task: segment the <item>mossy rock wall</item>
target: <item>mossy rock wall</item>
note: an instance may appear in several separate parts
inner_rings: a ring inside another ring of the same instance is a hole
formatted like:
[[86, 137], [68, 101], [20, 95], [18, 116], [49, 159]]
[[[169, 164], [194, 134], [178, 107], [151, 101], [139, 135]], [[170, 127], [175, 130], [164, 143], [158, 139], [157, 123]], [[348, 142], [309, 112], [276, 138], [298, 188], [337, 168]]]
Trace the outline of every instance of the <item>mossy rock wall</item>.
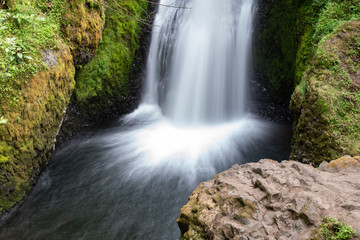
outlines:
[[[291, 108], [294, 120], [294, 132], [291, 159], [311, 163], [317, 165], [322, 161], [333, 159], [345, 154], [355, 154], [359, 152], [359, 129], [355, 119], [358, 113], [357, 91], [358, 68], [359, 60], [356, 56], [357, 48], [357, 38], [356, 21], [360, 19], [360, 0], [343, 1], [337, 0], [291, 0], [273, 1], [263, 1], [265, 6], [263, 13], [265, 20], [256, 40], [255, 65], [268, 79], [271, 92], [278, 101], [288, 101], [291, 94]], [[349, 26], [353, 26], [353, 30], [346, 30]], [[340, 31], [346, 31], [345, 35]]]
[[333, 33], [322, 39], [318, 46], [317, 51], [309, 67], [303, 76], [301, 85], [297, 87], [292, 97], [291, 106], [292, 111], [296, 113], [295, 130], [292, 145], [292, 151], [291, 158], [318, 165], [325, 160], [327, 161], [345, 154], [352, 155], [358, 155], [360, 151], [360, 55], [360, 20], [354, 20], [343, 24]]
[[[144, 68], [148, 46], [150, 41], [151, 24], [155, 13], [156, 4], [149, 4], [145, 1], [121, 1], [121, 6], [112, 1], [106, 3], [108, 7], [105, 19], [105, 27], [102, 38], [99, 44], [96, 54], [88, 64], [84, 65], [78, 65], [78, 70], [76, 76], [76, 87], [66, 115], [64, 123], [57, 140], [59, 146], [76, 135], [84, 129], [101, 122], [110, 120], [132, 111], [138, 105], [141, 95], [142, 72]], [[135, 19], [141, 19], [139, 22]]]
[[[75, 101], [85, 104], [96, 95], [102, 100], [92, 110], [106, 108], [110, 98], [118, 98], [127, 92], [126, 79], [129, 74], [135, 50], [140, 46], [137, 39], [140, 31], [140, 16], [146, 14], [147, 4], [139, 0], [104, 1], [86, 0], [53, 1], [43, 0], [7, 0], [1, 5], [0, 12], [0, 163], [0, 213], [11, 209], [15, 204], [23, 199], [36, 181], [41, 170], [49, 160], [53, 147], [67, 108], [75, 90], [76, 94]], [[91, 59], [95, 59], [90, 66], [86, 65]], [[104, 95], [104, 89], [112, 93]], [[123, 85], [117, 85], [120, 80]]]
[[57, 61], [56, 65], [46, 71], [42, 71], [27, 80], [26, 86], [21, 89], [18, 103], [14, 105], [1, 105], [2, 110], [8, 120], [7, 124], [0, 125], [0, 134], [1, 138], [0, 149], [0, 211], [10, 209], [17, 202], [21, 200], [35, 182], [36, 176], [40, 173], [40, 169], [47, 161], [58, 129], [75, 84], [74, 78], [75, 72], [73, 65], [73, 59], [68, 46], [60, 44], [58, 50], [54, 52], [54, 57]]
[[[130, 90], [129, 81], [131, 69], [136, 52], [139, 48], [140, 24], [135, 20], [129, 19], [128, 15], [132, 16], [136, 19], [142, 17], [147, 8], [147, 2], [124, 1], [124, 6], [116, 12], [116, 5], [111, 5], [111, 9], [108, 9], [106, 17], [106, 27], [96, 55], [89, 63], [80, 69], [77, 73], [75, 95], [77, 103], [87, 105], [91, 101], [91, 109], [96, 113], [101, 111], [107, 103], [103, 100], [114, 99], [119, 99], [128, 95]], [[124, 15], [119, 14], [118, 11], [123, 11]]]

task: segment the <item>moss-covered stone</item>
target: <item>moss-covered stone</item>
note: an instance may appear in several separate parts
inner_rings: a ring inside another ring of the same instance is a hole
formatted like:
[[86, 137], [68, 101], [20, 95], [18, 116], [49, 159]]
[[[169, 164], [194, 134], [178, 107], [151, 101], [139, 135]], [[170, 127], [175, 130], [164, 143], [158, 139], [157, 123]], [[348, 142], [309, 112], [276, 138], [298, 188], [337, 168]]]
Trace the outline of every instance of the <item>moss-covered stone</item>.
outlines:
[[80, 68], [91, 60], [97, 51], [98, 45], [102, 37], [102, 31], [104, 26], [105, 10], [103, 5], [104, 1], [86, 0], [87, 1], [71, 0], [68, 2], [69, 8], [61, 17], [61, 30], [63, 34], [63, 38], [69, 43], [72, 54], [74, 57], [74, 63], [76, 68]]
[[[0, 16], [0, 86], [1, 100], [0, 115], [1, 119], [0, 128], [0, 212], [8, 210], [23, 198], [35, 182], [41, 169], [49, 159], [55, 139], [75, 86], [75, 70], [83, 69], [79, 74], [76, 92], [79, 102], [84, 103], [90, 98], [97, 96], [101, 99], [96, 109], [105, 108], [109, 98], [117, 98], [127, 93], [126, 82], [131, 66], [134, 53], [138, 47], [137, 35], [140, 30], [139, 18], [145, 14], [147, 3], [139, 1], [107, 1], [81, 0], [62, 1], [58, 0], [9, 0], [1, 3]], [[93, 57], [97, 51], [99, 43], [103, 36], [99, 55], [92, 66], [84, 67]], [[108, 22], [104, 31], [105, 17]], [[92, 84], [93, 79], [97, 80], [97, 85]], [[104, 17], [106, 8], [108, 16]]]
[[360, 125], [358, 120], [360, 116], [359, 104], [360, 84], [359, 78], [360, 72], [359, 50], [357, 44], [360, 40], [360, 21], [351, 21], [343, 24], [333, 33], [323, 38], [319, 44], [315, 55], [308, 69], [303, 76], [301, 85], [297, 87], [292, 97], [291, 108], [294, 113], [295, 119], [295, 128], [292, 146], [292, 153], [291, 158], [317, 165], [324, 161], [328, 161], [332, 159], [337, 158], [344, 154], [355, 155], [360, 153]]
[[145, 64], [148, 44], [150, 39], [150, 28], [153, 14], [148, 15], [148, 12], [155, 13], [156, 4], [149, 4], [140, 0], [132, 1], [128, 0], [119, 2], [111, 0], [106, 2], [106, 9], [105, 26], [102, 37], [96, 54], [88, 64], [83, 66], [79, 66], [76, 77], [76, 87], [64, 121], [63, 126], [57, 139], [59, 146], [64, 142], [86, 128], [100, 122], [116, 118], [120, 115], [131, 112], [139, 103], [143, 68]]
[[291, 158], [317, 165], [324, 160], [330, 160], [345, 154], [358, 154], [360, 139], [358, 135], [359, 125], [356, 120], [358, 112], [357, 102], [358, 96], [359, 61], [357, 55], [357, 30], [346, 29], [346, 26], [355, 27], [353, 23], [360, 19], [360, 0], [343, 1], [337, 0], [325, 0], [321, 1], [301, 0], [265, 1], [266, 2], [265, 15], [266, 22], [260, 32], [255, 46], [257, 47], [255, 60], [257, 68], [269, 79], [270, 89], [274, 97], [280, 100], [287, 101], [293, 90], [290, 107], [293, 113], [294, 123], [294, 133]]
[[[129, 94], [131, 82], [130, 75], [131, 66], [133, 62], [136, 51], [139, 47], [140, 26], [139, 21], [146, 13], [147, 3], [142, 1], [123, 1], [121, 7], [111, 1], [106, 3], [111, 7], [107, 9], [106, 22], [106, 27], [96, 55], [87, 65], [80, 69], [77, 75], [76, 82], [77, 82], [75, 91], [76, 103], [85, 106], [94, 114], [99, 113], [110, 103], [109, 98], [118, 101]], [[130, 19], [128, 16], [132, 16]]]
[[300, 83], [304, 73], [307, 69], [313, 58], [319, 42], [328, 34], [332, 33], [336, 28], [345, 22], [359, 18], [359, 4], [358, 0], [343, 1], [337, 0], [325, 0], [321, 1], [305, 0], [283, 0], [279, 1], [269, 0], [261, 0], [263, 10], [261, 11], [263, 22], [261, 28], [255, 39], [255, 65], [258, 70], [264, 73], [265, 77], [269, 80], [269, 86], [273, 97], [282, 101], [287, 101], [290, 97], [295, 87]]
[[20, 89], [19, 100], [15, 106], [1, 105], [1, 109], [9, 122], [0, 126], [1, 139], [0, 150], [1, 161], [0, 166], [0, 210], [8, 210], [17, 202], [21, 200], [30, 189], [41, 169], [48, 160], [52, 146], [66, 107], [69, 102], [72, 91], [75, 85], [74, 79], [75, 71], [73, 65], [73, 59], [69, 47], [59, 42], [59, 49], [53, 52], [55, 57], [57, 64], [45, 71], [41, 71], [28, 79], [26, 85]]
[[352, 156], [347, 155], [332, 161], [329, 163], [321, 165], [320, 169], [325, 168], [329, 171], [333, 171], [334, 172], [339, 171], [343, 171], [345, 170], [350, 171], [354, 169], [359, 169], [360, 167], [360, 156], [350, 157]]
[[[129, 92], [129, 75], [135, 52], [139, 47], [138, 37], [142, 20], [140, 18], [146, 15], [147, 3], [139, 0], [106, 1], [100, 0], [72, 0], [68, 1], [54, 0], [8, 0], [0, 2], [0, 112], [0, 213], [9, 209], [22, 200], [36, 180], [42, 168], [48, 161], [72, 94], [75, 88], [74, 102], [82, 106], [88, 106], [80, 110], [98, 113], [109, 106], [109, 102], [118, 101]], [[86, 65], [92, 58], [91, 64]]]

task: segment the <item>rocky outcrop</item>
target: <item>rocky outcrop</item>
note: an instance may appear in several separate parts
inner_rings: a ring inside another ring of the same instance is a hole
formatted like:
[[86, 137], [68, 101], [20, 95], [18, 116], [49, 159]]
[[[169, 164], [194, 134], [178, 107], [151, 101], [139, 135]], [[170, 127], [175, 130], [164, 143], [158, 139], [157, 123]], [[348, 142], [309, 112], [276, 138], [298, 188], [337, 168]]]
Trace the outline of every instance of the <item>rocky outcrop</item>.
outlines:
[[47, 71], [43, 71], [28, 79], [26, 84], [21, 90], [19, 99], [16, 105], [12, 104], [0, 106], [6, 113], [6, 117], [10, 122], [0, 126], [0, 211], [10, 209], [14, 204], [22, 199], [26, 193], [35, 182], [42, 166], [48, 161], [60, 123], [63, 117], [67, 104], [69, 103], [71, 94], [75, 84], [74, 77], [75, 71], [70, 50], [66, 45], [60, 44], [58, 50], [52, 52], [53, 59], [56, 64], [47, 63], [49, 67]]
[[75, 68], [77, 69], [88, 63], [93, 57], [98, 49], [98, 45], [102, 37], [105, 15], [104, 0], [96, 1], [85, 1], [81, 3], [76, 0], [68, 0], [69, 10], [63, 17], [63, 23], [61, 29], [64, 39], [69, 43], [74, 62]]
[[[41, 170], [50, 158], [59, 129], [62, 123], [73, 92], [76, 91], [76, 99], [89, 107], [79, 109], [88, 112], [95, 112], [94, 109], [109, 109], [109, 102], [120, 102], [126, 97], [130, 100], [129, 77], [136, 50], [140, 47], [138, 39], [141, 31], [141, 17], [146, 14], [147, 3], [143, 1], [106, 1], [107, 7], [105, 11], [105, 1], [82, 0], [54, 1], [43, 0], [26, 2], [19, 0], [0, 1], [0, 6], [6, 10], [0, 10], [0, 92], [0, 214], [5, 213], [24, 198], [36, 181]], [[85, 121], [79, 114], [80, 125]], [[91, 66], [87, 67], [89, 60], [93, 60]], [[93, 96], [98, 96], [102, 101], [97, 101]]]
[[0, 33], [1, 38], [0, 65], [0, 116], [7, 120], [0, 127], [0, 214], [12, 208], [17, 202], [21, 201], [36, 181], [39, 174], [51, 156], [56, 137], [75, 86], [75, 64], [82, 49], [90, 49], [94, 53], [100, 39], [103, 26], [102, 16], [104, 9], [100, 4], [92, 5], [87, 1], [50, 2], [46, 1], [39, 1], [25, 4], [20, 0], [6, 1], [7, 10], [1, 13], [0, 22], [4, 25]]
[[146, 56], [150, 41], [151, 26], [156, 10], [157, 5], [155, 0], [150, 5], [145, 1], [136, 0], [138, 1], [125, 1], [120, 4], [116, 1], [106, 1], [107, 10], [105, 20], [105, 28], [103, 32], [102, 39], [98, 46], [96, 54], [89, 63], [78, 69], [76, 76], [76, 87], [69, 106], [60, 132], [57, 137], [57, 147], [61, 147], [61, 145], [86, 129], [100, 122], [109, 121], [134, 110], [140, 101], [141, 93], [141, 84], [146, 61]]
[[[272, 160], [264, 159], [257, 163], [252, 163], [241, 165], [235, 165], [230, 169], [219, 174], [212, 180], [200, 184], [191, 195], [188, 202], [181, 210], [181, 214], [177, 221], [184, 239], [236, 239], [240, 240], [257, 239], [307, 239], [319, 225], [325, 216], [335, 217], [349, 223], [359, 234], [360, 230], [360, 205], [359, 201], [360, 193], [360, 157], [351, 157], [347, 156], [328, 163], [323, 163], [319, 169], [298, 162], [290, 161], [277, 162]], [[355, 239], [360, 239], [360, 235], [356, 234]]]
[[292, 142], [292, 150], [291, 159], [313, 164], [318, 165], [323, 161], [329, 161], [345, 154], [356, 155], [360, 154], [360, 125], [358, 120], [360, 117], [360, 69], [360, 20], [344, 23], [338, 30], [324, 38], [319, 45], [316, 53], [310, 66], [304, 75], [302, 81], [293, 94], [290, 107], [294, 114], [294, 134]]
[[358, 123], [360, 98], [359, 91], [359, 27], [360, 15], [359, 0], [344, 1], [338, 0], [308, 1], [298, 0], [260, 0], [259, 5], [259, 21], [254, 40], [254, 61], [256, 67], [269, 82], [269, 89], [273, 98], [286, 103], [292, 94], [290, 107], [294, 121], [291, 159], [312, 164], [317, 166], [323, 161], [329, 161], [344, 155], [360, 155], [360, 124]]

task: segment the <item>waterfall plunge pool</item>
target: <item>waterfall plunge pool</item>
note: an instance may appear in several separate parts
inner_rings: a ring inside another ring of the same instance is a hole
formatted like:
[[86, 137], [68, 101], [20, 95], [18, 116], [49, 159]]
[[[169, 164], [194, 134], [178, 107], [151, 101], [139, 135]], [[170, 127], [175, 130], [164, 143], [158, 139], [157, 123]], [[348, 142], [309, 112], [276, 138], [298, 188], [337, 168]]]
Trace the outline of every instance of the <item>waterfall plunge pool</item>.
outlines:
[[16, 211], [0, 229], [0, 239], [14, 240], [31, 239], [85, 240], [134, 239], [144, 240], [157, 239], [172, 240], [179, 239], [180, 233], [176, 223], [181, 207], [186, 204], [188, 197], [200, 182], [211, 179], [219, 172], [229, 168], [236, 163], [253, 162], [265, 157], [280, 160], [288, 158], [291, 133], [289, 124], [280, 125], [260, 120], [253, 116], [249, 115], [236, 122], [224, 125], [203, 127], [196, 129], [185, 128], [172, 125], [162, 115], [157, 107], [152, 105], [142, 105], [133, 113], [105, 128], [94, 131], [89, 136], [73, 140], [67, 146], [55, 153], [50, 164], [41, 175], [40, 179], [28, 198]]
[[[46, 240], [108, 240], [112, 239], [167, 240], [179, 239], [180, 233], [176, 223], [181, 207], [187, 202], [187, 198], [200, 182], [211, 179], [218, 173], [236, 164], [257, 161], [261, 158], [288, 159], [291, 133], [289, 124], [280, 125], [264, 121], [248, 113], [251, 109], [248, 83], [251, 67], [251, 54], [252, 25], [256, 4], [256, 0], [163, 0], [156, 17], [153, 32], [147, 67], [143, 104], [134, 112], [124, 117], [110, 126], [93, 132], [88, 136], [71, 141], [67, 146], [55, 154], [28, 198], [0, 228], [0, 239], [13, 240], [31, 239]], [[182, 8], [165, 8], [172, 4]]]

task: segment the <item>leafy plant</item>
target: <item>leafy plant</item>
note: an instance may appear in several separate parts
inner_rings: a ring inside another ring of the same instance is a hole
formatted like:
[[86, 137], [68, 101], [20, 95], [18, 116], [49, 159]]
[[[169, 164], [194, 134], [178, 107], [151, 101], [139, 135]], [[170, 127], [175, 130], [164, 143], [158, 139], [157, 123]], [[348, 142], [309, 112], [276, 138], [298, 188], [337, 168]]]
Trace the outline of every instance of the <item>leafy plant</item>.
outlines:
[[11, 111], [18, 102], [21, 92], [22, 87], [27, 83], [27, 80], [34, 76], [39, 71], [46, 67], [42, 60], [42, 50], [50, 48], [54, 49], [57, 45], [59, 32], [59, 23], [55, 19], [40, 12], [41, 11], [30, 4], [15, 4], [11, 9], [0, 9], [0, 94], [4, 103], [4, 107], [9, 106], [13, 107], [3, 111]]
[[353, 228], [344, 222], [338, 220], [338, 219], [330, 217], [324, 217], [321, 224], [314, 234], [310, 239], [311, 240], [351, 240], [354, 235], [355, 235], [356, 231], [352, 229]]

